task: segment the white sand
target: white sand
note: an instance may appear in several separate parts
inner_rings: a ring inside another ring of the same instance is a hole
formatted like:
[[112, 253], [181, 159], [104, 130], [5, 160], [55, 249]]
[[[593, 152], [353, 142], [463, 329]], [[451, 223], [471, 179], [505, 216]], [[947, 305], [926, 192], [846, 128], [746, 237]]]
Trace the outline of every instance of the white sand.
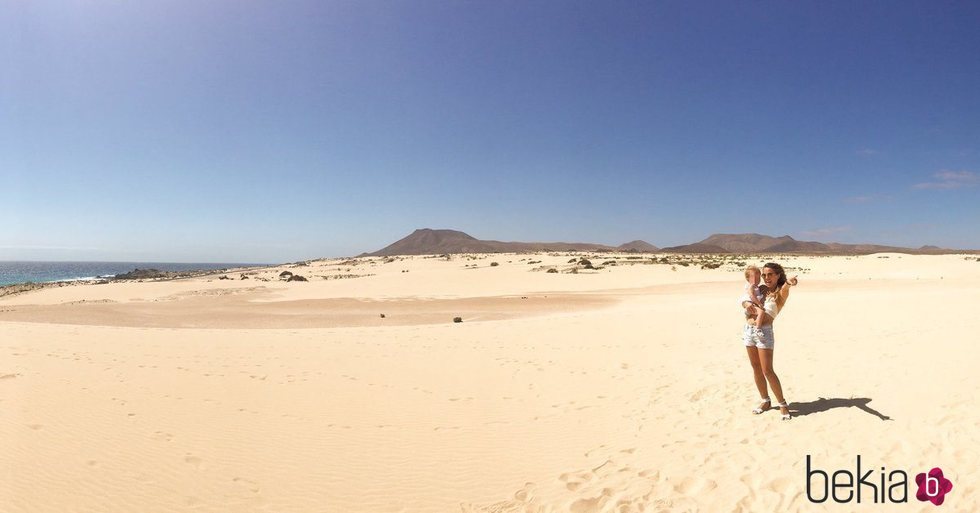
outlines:
[[[802, 268], [801, 281], [775, 325], [777, 369], [797, 417], [782, 423], [775, 411], [752, 416], [756, 394], [740, 336], [741, 273], [728, 266], [716, 270], [660, 265], [619, 265], [592, 272], [550, 274], [531, 270], [548, 264], [568, 270], [571, 254], [439, 258], [362, 259], [358, 266], [329, 261], [288, 269], [310, 278], [310, 282], [257, 281], [277, 276], [285, 267], [264, 271], [245, 280], [196, 279], [47, 289], [0, 300], [0, 512], [160, 512], [179, 511], [494, 512], [787, 511], [933, 511], [934, 505], [916, 501], [913, 482], [905, 506], [810, 504], [805, 495], [804, 462], [808, 453], [822, 470], [851, 469], [859, 453], [866, 465], [916, 474], [938, 465], [955, 485], [945, 504], [950, 511], [976, 511], [980, 414], [974, 403], [980, 365], [980, 262], [963, 256], [774, 257], [785, 265]], [[371, 276], [342, 279], [318, 277], [350, 274]], [[615, 257], [589, 257], [596, 266]]]

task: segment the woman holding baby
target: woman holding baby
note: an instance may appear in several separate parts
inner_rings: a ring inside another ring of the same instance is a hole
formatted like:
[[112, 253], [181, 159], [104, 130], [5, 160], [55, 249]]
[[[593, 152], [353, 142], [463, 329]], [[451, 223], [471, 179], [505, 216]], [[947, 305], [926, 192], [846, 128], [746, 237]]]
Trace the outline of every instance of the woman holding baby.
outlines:
[[[784, 269], [777, 263], [766, 263], [761, 270], [754, 266], [747, 268], [745, 273], [748, 284], [746, 288], [747, 292], [741, 299], [741, 306], [745, 309], [746, 323], [743, 329], [743, 340], [754, 375], [754, 379], [762, 401], [758, 408], [754, 409], [753, 413], [760, 414], [772, 408], [771, 400], [768, 394], [768, 388], [772, 388], [783, 420], [789, 420], [791, 416], [783, 395], [781, 383], [773, 368], [774, 339], [772, 325], [774, 320], [787, 301], [790, 288], [798, 283], [797, 276], [787, 279]], [[760, 277], [763, 286], [758, 286]]]

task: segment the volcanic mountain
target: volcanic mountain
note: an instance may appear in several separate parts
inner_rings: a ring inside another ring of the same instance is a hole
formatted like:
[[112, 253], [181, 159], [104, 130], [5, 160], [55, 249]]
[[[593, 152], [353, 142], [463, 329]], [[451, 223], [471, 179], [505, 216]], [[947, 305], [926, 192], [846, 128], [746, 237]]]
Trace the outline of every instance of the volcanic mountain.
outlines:
[[703, 240], [694, 244], [669, 248], [665, 248], [665, 251], [699, 253], [709, 252], [734, 253], [791, 252], [823, 253], [833, 251], [827, 245], [817, 242], [798, 241], [787, 235], [780, 237], [775, 237], [753, 233], [748, 234], [714, 234]]
[[631, 252], [650, 253], [659, 251], [659, 248], [643, 240], [635, 240], [616, 247], [616, 251], [627, 252]]
[[490, 240], [479, 240], [463, 232], [445, 229], [431, 229], [425, 228], [416, 230], [409, 235], [376, 252], [369, 253], [365, 256], [417, 255], [424, 254], [468, 253], [491, 253], [545, 251], [616, 251], [617, 248], [600, 244], [586, 243], [542, 242], [506, 242]]

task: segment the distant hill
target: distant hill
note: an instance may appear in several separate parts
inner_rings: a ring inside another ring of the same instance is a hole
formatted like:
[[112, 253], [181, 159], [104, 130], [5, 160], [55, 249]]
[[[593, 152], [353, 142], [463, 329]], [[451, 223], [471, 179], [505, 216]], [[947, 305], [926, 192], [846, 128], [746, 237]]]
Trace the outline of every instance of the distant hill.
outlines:
[[599, 244], [555, 242], [550, 243], [534, 242], [505, 242], [489, 240], [480, 240], [460, 231], [444, 229], [425, 229], [416, 230], [407, 236], [378, 251], [364, 255], [366, 256], [418, 255], [425, 254], [527, 252], [536, 251], [616, 251], [614, 247]]
[[817, 242], [798, 241], [787, 235], [775, 237], [753, 233], [748, 234], [714, 234], [703, 240], [699, 244], [718, 246], [729, 252], [738, 253], [783, 252], [810, 252], [819, 253], [833, 251], [825, 244]]
[[655, 252], [659, 251], [659, 248], [643, 240], [635, 240], [616, 247], [616, 250], [624, 252]]
[[727, 252], [755, 252], [764, 251], [766, 248], [782, 244], [793, 240], [790, 236], [784, 236], [779, 238], [753, 233], [748, 234], [714, 234], [696, 244], [713, 246], [722, 248]]
[[[749, 234], [714, 234], [696, 244], [680, 248], [701, 247], [718, 247], [730, 253], [798, 253], [817, 254], [821, 253], [838, 254], [867, 254], [885, 252], [916, 253], [941, 253], [950, 251], [933, 246], [924, 246], [917, 249], [900, 247], [869, 244], [858, 244], [824, 243], [812, 241], [799, 241], [787, 235], [779, 237], [751, 233]], [[696, 251], [688, 249], [687, 252], [714, 252], [712, 251]]]
[[690, 244], [663, 248], [661, 251], [668, 253], [730, 253], [731, 251], [716, 245], [700, 243]]
[[376, 252], [369, 254], [373, 256], [432, 254], [470, 252], [493, 252], [493, 248], [487, 242], [481, 241], [463, 232], [452, 230], [442, 230], [420, 229]]
[[493, 253], [547, 251], [593, 251], [695, 253], [794, 253], [817, 254], [867, 254], [883, 252], [893, 252], [919, 254], [948, 253], [952, 251], [934, 246], [923, 246], [918, 249], [868, 244], [823, 243], [812, 241], [799, 241], [787, 235], [776, 237], [754, 233], [744, 234], [714, 234], [699, 242], [678, 246], [660, 248], [639, 239], [614, 247], [600, 244], [576, 242], [507, 242], [477, 239], [463, 232], [454, 230], [425, 228], [416, 230], [407, 236], [374, 253], [365, 253], [360, 256], [380, 256], [465, 253]]

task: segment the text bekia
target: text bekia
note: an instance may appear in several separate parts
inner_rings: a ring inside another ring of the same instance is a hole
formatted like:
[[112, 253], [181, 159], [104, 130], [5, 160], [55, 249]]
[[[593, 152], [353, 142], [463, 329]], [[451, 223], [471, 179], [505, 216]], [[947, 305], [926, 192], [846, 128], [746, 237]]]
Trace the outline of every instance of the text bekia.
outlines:
[[[830, 499], [838, 503], [852, 503], [871, 502], [876, 504], [908, 502], [908, 474], [902, 470], [887, 471], [883, 465], [877, 473], [874, 467], [865, 470], [862, 466], [861, 456], [857, 455], [854, 473], [849, 468], [830, 472], [812, 466], [811, 455], [806, 455], [806, 492], [808, 500], [815, 503], [823, 503]], [[946, 494], [952, 489], [952, 483], [944, 477], [941, 469], [935, 467], [927, 473], [917, 474], [915, 481], [919, 488], [915, 498], [921, 501], [929, 501], [936, 505], [942, 505]]]

